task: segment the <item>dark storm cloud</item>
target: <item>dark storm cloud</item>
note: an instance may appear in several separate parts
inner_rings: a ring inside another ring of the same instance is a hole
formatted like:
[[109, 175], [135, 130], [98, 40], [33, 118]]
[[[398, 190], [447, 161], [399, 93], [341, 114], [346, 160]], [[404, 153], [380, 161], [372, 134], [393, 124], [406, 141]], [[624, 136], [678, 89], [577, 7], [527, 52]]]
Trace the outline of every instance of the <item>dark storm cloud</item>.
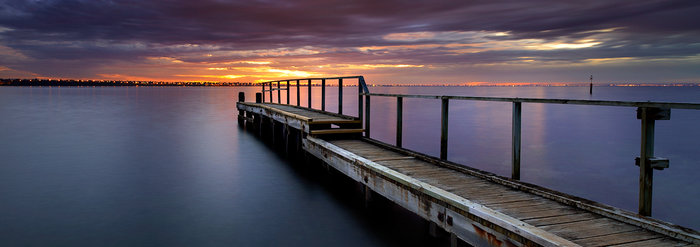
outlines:
[[0, 5], [4, 14], [0, 19], [1, 25], [14, 29], [17, 39], [40, 38], [55, 38], [69, 40], [101, 39], [116, 40], [134, 40], [163, 43], [203, 42], [220, 42], [241, 45], [253, 45], [259, 42], [270, 42], [262, 45], [280, 45], [288, 42], [302, 44], [325, 44], [332, 46], [372, 42], [376, 35], [394, 32], [475, 30], [510, 31], [517, 33], [544, 35], [540, 31], [554, 30], [547, 35], [567, 35], [580, 31], [623, 26], [636, 32], [697, 32], [700, 19], [696, 13], [700, 12], [700, 1], [473, 1], [337, 1], [321, 0], [299, 1], [219, 1], [211, 0], [189, 1], [10, 1]]
[[[25, 1], [7, 0], [0, 3], [0, 44], [32, 58], [66, 60], [94, 59], [128, 61], [157, 56], [180, 56], [185, 62], [205, 62], [204, 57], [187, 55], [211, 52], [281, 49], [291, 50], [312, 47], [326, 50], [320, 55], [331, 61], [339, 60], [357, 62], [378, 60], [397, 61], [411, 61], [417, 64], [484, 63], [509, 62], [518, 57], [530, 57], [545, 61], [576, 61], [599, 58], [634, 57], [651, 57], [662, 58], [700, 55], [700, 0], [670, 0], [640, 1], [636, 0], [580, 1], [541, 0], [535, 1], [366, 1], [324, 0], [286, 1], [269, 0], [247, 1], [208, 0], [190, 1], [185, 0], [119, 1], [97, 0], [29, 0]], [[485, 40], [432, 38], [398, 40], [387, 39], [387, 35], [417, 32], [433, 34], [444, 32], [485, 32], [490, 33], [505, 32], [509, 35], [489, 37], [487, 41], [511, 41], [537, 39], [543, 42], [576, 42], [607, 33], [605, 40], [589, 48], [578, 50], [549, 50], [515, 49], [485, 50], [478, 53], [460, 53], [441, 47], [412, 50], [385, 50], [358, 52], [356, 47], [434, 44], [477, 43]], [[239, 53], [214, 55], [211, 59], [225, 60], [247, 57]], [[615, 32], [596, 31], [614, 28]], [[23, 64], [25, 70], [32, 64]]]

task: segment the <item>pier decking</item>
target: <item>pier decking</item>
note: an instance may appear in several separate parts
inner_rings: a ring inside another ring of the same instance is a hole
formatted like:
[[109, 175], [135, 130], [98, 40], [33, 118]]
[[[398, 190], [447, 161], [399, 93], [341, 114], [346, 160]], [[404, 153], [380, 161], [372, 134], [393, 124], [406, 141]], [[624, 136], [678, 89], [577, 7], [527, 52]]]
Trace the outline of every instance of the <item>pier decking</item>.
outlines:
[[273, 140], [294, 146], [297, 151], [307, 152], [352, 179], [364, 185], [367, 199], [377, 193], [429, 221], [433, 227], [440, 227], [450, 234], [453, 244], [463, 241], [474, 246], [699, 246], [700, 235], [695, 231], [598, 203], [475, 169], [363, 137], [362, 119], [358, 118], [296, 106], [268, 103], [255, 103], [239, 102], [237, 106], [241, 124], [260, 133], [269, 132]]

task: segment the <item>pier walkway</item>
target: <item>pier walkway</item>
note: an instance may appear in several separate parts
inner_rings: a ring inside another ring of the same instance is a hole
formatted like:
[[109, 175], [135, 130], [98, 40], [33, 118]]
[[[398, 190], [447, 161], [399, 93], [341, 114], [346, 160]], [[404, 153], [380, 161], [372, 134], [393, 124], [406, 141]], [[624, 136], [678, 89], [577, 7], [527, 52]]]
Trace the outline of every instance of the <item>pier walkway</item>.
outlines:
[[[362, 128], [362, 118], [327, 112], [304, 107], [272, 103], [263, 103], [259, 93], [257, 103], [241, 102], [237, 104], [240, 124], [276, 142], [284, 143], [286, 152], [306, 152], [361, 184], [365, 190], [365, 197], [368, 201], [375, 193], [386, 198], [429, 221], [432, 228], [441, 228], [450, 234], [453, 245], [465, 242], [474, 246], [699, 246], [700, 236], [696, 231], [591, 201], [464, 166], [361, 136], [368, 131]], [[370, 119], [367, 110], [364, 121]]]

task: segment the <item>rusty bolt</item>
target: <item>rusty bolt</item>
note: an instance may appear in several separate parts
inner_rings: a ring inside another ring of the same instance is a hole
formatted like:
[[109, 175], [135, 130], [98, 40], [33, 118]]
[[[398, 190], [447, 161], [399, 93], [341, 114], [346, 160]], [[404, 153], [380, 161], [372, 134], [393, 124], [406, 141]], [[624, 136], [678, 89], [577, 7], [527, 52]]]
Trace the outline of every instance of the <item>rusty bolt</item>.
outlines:
[[438, 212], [438, 216], [437, 216], [439, 221], [443, 222], [445, 218], [445, 214], [441, 212]]
[[368, 181], [368, 177], [366, 176], [364, 176], [364, 182], [367, 183]]
[[450, 226], [454, 225], [453, 224], [453, 218], [450, 216], [448, 216], [447, 219], [447, 224]]

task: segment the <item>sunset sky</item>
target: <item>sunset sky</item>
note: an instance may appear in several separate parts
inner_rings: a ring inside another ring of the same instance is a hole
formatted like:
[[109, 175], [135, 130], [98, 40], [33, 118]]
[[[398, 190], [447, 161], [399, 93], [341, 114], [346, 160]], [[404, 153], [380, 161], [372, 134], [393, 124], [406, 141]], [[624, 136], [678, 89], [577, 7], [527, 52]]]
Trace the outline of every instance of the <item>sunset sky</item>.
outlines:
[[0, 4], [0, 78], [52, 78], [116, 80], [209, 81], [246, 82], [290, 78], [347, 75], [364, 75], [370, 83], [549, 82], [587, 82], [591, 73], [598, 83], [633, 82], [700, 82], [700, 0], [650, 0], [563, 1], [559, 0], [513, 1], [387, 1], [369, 0], [361, 1], [311, 0], [294, 1], [162, 0], [83, 0], [66, 1], [50, 0], [2, 0]]

